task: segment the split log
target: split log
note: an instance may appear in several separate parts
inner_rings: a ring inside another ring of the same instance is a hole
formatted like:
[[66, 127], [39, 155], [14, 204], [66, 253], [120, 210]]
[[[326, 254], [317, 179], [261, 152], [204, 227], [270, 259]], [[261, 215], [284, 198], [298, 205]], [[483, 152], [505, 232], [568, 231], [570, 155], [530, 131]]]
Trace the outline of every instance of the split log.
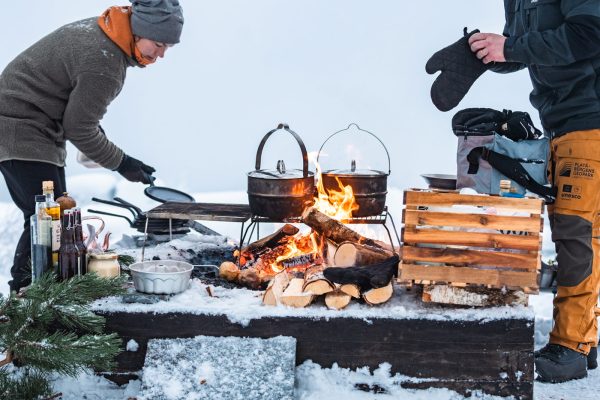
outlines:
[[302, 217], [304, 223], [317, 232], [330, 240], [338, 244], [348, 241], [362, 244], [366, 244], [375, 247], [380, 247], [374, 240], [365, 237], [354, 231], [338, 221], [322, 213], [313, 207], [309, 207], [304, 210]]
[[380, 288], [372, 289], [363, 293], [362, 296], [366, 303], [370, 305], [375, 305], [384, 303], [391, 299], [393, 292], [393, 284], [391, 280], [388, 285]]
[[258, 289], [261, 287], [262, 281], [255, 269], [251, 268], [248, 268], [241, 271], [238, 278], [238, 282], [242, 285], [252, 289]]
[[335, 253], [334, 260], [334, 265], [337, 267], [366, 266], [379, 263], [393, 256], [392, 252], [381, 248], [350, 242], [344, 242], [340, 244]]
[[275, 276], [270, 282], [263, 296], [263, 304], [267, 305], [276, 306], [281, 303], [281, 297], [283, 293], [287, 287], [290, 281], [289, 276], [287, 272], [283, 271]]
[[331, 241], [326, 239], [325, 240], [323, 248], [323, 256], [326, 264], [329, 265], [335, 265], [334, 258], [337, 249], [337, 245]]
[[236, 281], [238, 278], [240, 274], [240, 270], [235, 263], [227, 261], [221, 264], [219, 270], [219, 276], [227, 280], [228, 281]]
[[340, 289], [330, 292], [325, 295], [325, 302], [328, 308], [331, 309], [340, 310], [346, 307], [350, 303], [352, 296], [343, 292]]
[[241, 254], [244, 256], [250, 255], [254, 258], [265, 250], [274, 248], [286, 243], [288, 238], [298, 233], [300, 229], [290, 224], [286, 224], [272, 234], [249, 244], [249, 245], [242, 249]]
[[342, 284], [344, 285], [340, 285], [339, 290], [340, 291], [351, 296], [352, 297], [357, 299], [360, 298], [360, 288], [355, 284]]
[[325, 268], [323, 265], [315, 265], [308, 268], [305, 272], [304, 279], [303, 292], [309, 292], [315, 295], [320, 295], [332, 292], [335, 288], [334, 284], [332, 283], [324, 277], [323, 272]]
[[323, 273], [326, 278], [333, 283], [344, 284], [357, 284], [362, 292], [375, 288], [380, 288], [387, 285], [398, 272], [399, 257], [395, 255], [380, 263], [369, 266], [339, 267], [330, 267], [325, 269]]
[[311, 293], [307, 293], [303, 292], [304, 279], [296, 277], [291, 279], [286, 289], [285, 289], [280, 297], [280, 302], [285, 305], [293, 307], [302, 308], [308, 306], [312, 301], [314, 297]]
[[424, 285], [422, 297], [424, 302], [430, 302], [448, 304], [485, 307], [488, 306], [514, 305], [528, 305], [528, 295], [521, 291], [503, 291], [499, 289], [489, 289], [481, 287], [459, 287], [447, 285]]

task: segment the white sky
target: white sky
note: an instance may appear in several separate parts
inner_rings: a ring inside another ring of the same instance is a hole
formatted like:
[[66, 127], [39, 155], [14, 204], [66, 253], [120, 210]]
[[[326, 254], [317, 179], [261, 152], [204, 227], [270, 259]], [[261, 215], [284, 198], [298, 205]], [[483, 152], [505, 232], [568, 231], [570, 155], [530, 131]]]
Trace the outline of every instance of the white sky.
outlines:
[[[316, 151], [329, 135], [353, 122], [374, 133], [386, 144], [392, 158], [390, 185], [397, 187], [422, 186], [421, 173], [455, 173], [455, 139], [450, 128], [450, 120], [455, 111], [468, 107], [490, 107], [529, 111], [537, 124], [537, 115], [528, 102], [530, 83], [526, 72], [509, 75], [484, 74], [457, 108], [447, 113], [439, 112], [430, 101], [429, 92], [433, 77], [425, 74], [424, 65], [431, 54], [458, 39], [464, 26], [500, 33], [503, 25], [503, 3], [499, 0], [423, 0], [416, 2], [389, 0], [217, 0], [211, 1], [183, 0], [185, 23], [181, 43], [168, 51], [166, 58], [145, 69], [130, 68], [124, 89], [111, 106], [102, 124], [110, 138], [128, 153], [155, 167], [164, 184], [191, 192], [246, 189], [246, 172], [253, 170], [257, 147], [264, 134], [281, 122], [286, 122], [303, 138], [308, 150]], [[25, 48], [47, 33], [68, 22], [99, 14], [109, 5], [130, 3], [99, 0], [31, 0], [6, 2], [2, 7], [0, 70]], [[359, 167], [387, 169], [383, 150], [360, 136], [347, 134], [325, 150], [333, 157], [322, 160], [325, 168], [349, 167], [342, 150], [349, 144], [360, 150]], [[274, 168], [277, 159], [284, 159], [288, 168], [300, 167], [300, 153], [291, 136], [280, 134], [274, 136], [264, 150], [263, 167]], [[78, 174], [87, 171], [75, 163], [75, 149], [70, 146], [67, 174]], [[0, 188], [0, 199], [9, 200], [3, 184]]]

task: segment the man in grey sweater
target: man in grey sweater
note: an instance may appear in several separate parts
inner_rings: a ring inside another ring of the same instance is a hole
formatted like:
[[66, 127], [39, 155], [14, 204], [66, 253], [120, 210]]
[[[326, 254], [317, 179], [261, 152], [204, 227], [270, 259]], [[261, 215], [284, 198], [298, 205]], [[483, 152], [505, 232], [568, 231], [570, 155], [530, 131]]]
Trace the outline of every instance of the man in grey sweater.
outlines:
[[70, 141], [81, 153], [105, 168], [117, 171], [130, 181], [150, 184], [153, 180], [153, 168], [126, 154], [107, 138], [99, 124], [109, 105], [122, 89], [128, 66], [144, 67], [163, 57], [167, 48], [179, 42], [183, 23], [182, 11], [177, 0], [131, 0], [132, 7], [111, 7], [100, 16], [75, 22], [59, 28], [28, 48], [8, 64], [0, 76], [0, 167], [13, 201], [24, 212], [25, 228], [17, 246], [11, 272], [13, 279], [9, 284], [13, 291], [30, 284], [31, 274], [29, 267], [30, 249], [29, 217], [34, 213], [34, 195], [41, 193], [42, 181], [51, 180], [55, 182], [55, 196], [66, 190], [64, 165], [66, 156], [66, 142]]

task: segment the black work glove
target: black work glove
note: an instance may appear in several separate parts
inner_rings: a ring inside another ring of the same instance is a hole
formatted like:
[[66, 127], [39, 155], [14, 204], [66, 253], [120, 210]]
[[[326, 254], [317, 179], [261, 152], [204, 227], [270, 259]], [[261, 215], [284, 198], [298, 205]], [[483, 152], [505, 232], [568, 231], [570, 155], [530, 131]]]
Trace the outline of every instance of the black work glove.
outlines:
[[117, 170], [120, 174], [128, 180], [134, 182], [141, 182], [145, 184], [152, 184], [155, 179], [152, 175], [155, 171], [155, 169], [134, 158], [127, 155], [124, 155], [123, 159], [120, 164]]
[[487, 65], [477, 58], [475, 54], [471, 51], [468, 40], [472, 35], [479, 32], [479, 29], [468, 33], [465, 26], [463, 37], [451, 45], [435, 53], [428, 61], [426, 65], [426, 73], [432, 74], [440, 70], [441, 73], [434, 82], [431, 88], [431, 98], [435, 106], [442, 111], [449, 111], [458, 105], [473, 84], [492, 64]]

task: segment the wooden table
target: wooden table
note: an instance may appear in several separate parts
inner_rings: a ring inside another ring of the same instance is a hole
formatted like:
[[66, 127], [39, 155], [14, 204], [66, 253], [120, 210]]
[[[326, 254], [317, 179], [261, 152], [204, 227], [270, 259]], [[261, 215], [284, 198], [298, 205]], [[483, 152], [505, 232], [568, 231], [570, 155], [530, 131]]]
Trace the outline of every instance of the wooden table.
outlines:
[[400, 384], [407, 388], [448, 388], [466, 395], [471, 391], [476, 390], [499, 396], [513, 396], [518, 399], [532, 399], [534, 372], [534, 316], [521, 318], [460, 320], [373, 318], [366, 319], [345, 317], [315, 318], [292, 316], [276, 316], [253, 319], [245, 326], [230, 322], [226, 315], [216, 315], [176, 312], [163, 313], [115, 311], [111, 312], [95, 311], [106, 318], [106, 331], [118, 333], [123, 339], [123, 347], [132, 338], [140, 345], [137, 352], [126, 351], [117, 356], [118, 369], [107, 378], [125, 383], [143, 368], [148, 340], [154, 338], [183, 338], [201, 335], [269, 338], [280, 335], [296, 337], [297, 341], [297, 366], [309, 359], [327, 368], [335, 363], [344, 368], [355, 368], [367, 366], [373, 369], [385, 362], [391, 364], [391, 372], [428, 380], [417, 382], [408, 379]]

